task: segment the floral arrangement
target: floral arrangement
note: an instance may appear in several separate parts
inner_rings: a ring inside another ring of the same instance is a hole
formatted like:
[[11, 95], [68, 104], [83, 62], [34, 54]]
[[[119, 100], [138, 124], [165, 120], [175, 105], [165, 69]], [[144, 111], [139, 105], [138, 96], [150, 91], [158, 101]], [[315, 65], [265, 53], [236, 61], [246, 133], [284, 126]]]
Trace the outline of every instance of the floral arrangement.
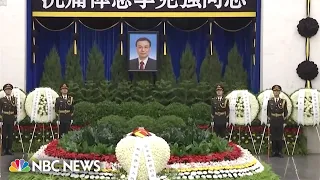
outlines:
[[[214, 161], [202, 162], [179, 162], [168, 164], [162, 172], [160, 172], [157, 178], [162, 180], [179, 179], [213, 179], [236, 178], [253, 175], [264, 171], [264, 167], [248, 150], [244, 149], [237, 145], [235, 145], [239, 152], [240, 156], [233, 160]], [[37, 161], [42, 159], [49, 160], [66, 160], [70, 159], [85, 160], [98, 160], [95, 158], [99, 158], [102, 168], [101, 172], [83, 171], [77, 173], [73, 172], [52, 172], [46, 172], [51, 175], [62, 176], [67, 176], [75, 178], [96, 179], [128, 179], [129, 175], [123, 171], [122, 172], [123, 167], [117, 160], [110, 158], [102, 158], [91, 153], [89, 154], [79, 154], [74, 157], [64, 158], [58, 153], [55, 154], [60, 156], [60, 158], [48, 154], [48, 149], [52, 149], [55, 148], [58, 152], [61, 148], [57, 146], [59, 140], [55, 140], [46, 145], [42, 146], [31, 158], [32, 161]], [[159, 149], [154, 149], [155, 151], [150, 150], [153, 153]], [[127, 160], [129, 167], [131, 161]], [[136, 145], [131, 141], [127, 141], [127, 142]], [[155, 136], [153, 135], [149, 137]], [[131, 153], [135, 151], [131, 151]]]
[[51, 122], [56, 118], [55, 107], [55, 103], [56, 99], [59, 95], [53, 90], [50, 88], [36, 88], [35, 90], [28, 94], [27, 99], [26, 97], [25, 107], [27, 115], [31, 118], [31, 122], [40, 123], [47, 123]]
[[320, 121], [319, 113], [320, 111], [320, 94], [318, 90], [316, 89], [300, 89], [292, 94], [291, 97], [290, 97], [293, 103], [293, 107], [292, 118], [298, 125], [307, 126], [314, 126], [319, 125]]
[[[13, 88], [12, 93], [12, 95], [16, 98], [17, 114], [17, 122], [20, 122], [25, 119], [26, 115], [25, 106], [26, 95], [25, 92], [18, 88]], [[0, 98], [4, 97], [5, 95], [5, 93], [2, 89], [0, 92]]]
[[225, 97], [230, 100], [229, 101], [229, 105], [230, 111], [229, 118], [229, 122], [234, 125], [250, 125], [252, 121], [256, 118], [259, 112], [259, 103], [256, 97], [251, 93], [247, 90], [234, 90]]
[[139, 180], [154, 179], [157, 177], [157, 173], [161, 172], [165, 168], [170, 157], [170, 148], [167, 142], [162, 138], [150, 133], [143, 128], [138, 128], [128, 135], [122, 139], [120, 141], [117, 145], [115, 150], [117, 159], [124, 170], [128, 173], [129, 179]]
[[[259, 114], [259, 118], [261, 122], [261, 124], [267, 124], [267, 107], [269, 99], [273, 98], [274, 97], [273, 92], [272, 90], [265, 90], [259, 94], [257, 98], [260, 104], [261, 110]], [[288, 116], [284, 118], [290, 117], [290, 116], [292, 112], [292, 106], [293, 108], [292, 102], [290, 98], [286, 93], [282, 92], [281, 92], [279, 96], [280, 98], [285, 100], [287, 103]]]

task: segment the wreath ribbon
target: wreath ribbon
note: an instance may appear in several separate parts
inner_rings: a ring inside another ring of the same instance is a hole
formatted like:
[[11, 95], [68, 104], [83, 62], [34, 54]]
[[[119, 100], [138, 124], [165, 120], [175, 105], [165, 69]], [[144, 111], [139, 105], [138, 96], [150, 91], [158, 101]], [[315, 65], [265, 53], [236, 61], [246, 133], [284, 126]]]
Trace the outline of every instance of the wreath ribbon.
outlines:
[[31, 122], [37, 122], [35, 121], [38, 115], [39, 104], [40, 98], [40, 94], [41, 94], [39, 89], [36, 89], [35, 92], [35, 94], [33, 98], [32, 113], [30, 119], [31, 117]]
[[305, 96], [305, 92], [302, 88], [300, 91], [299, 89], [298, 102], [298, 116], [297, 120], [298, 125], [304, 125], [304, 111], [305, 107], [304, 109], [305, 104], [304, 103]]
[[319, 106], [318, 91], [316, 89], [312, 89], [314, 90], [311, 90], [312, 99], [313, 113], [313, 117], [314, 121], [313, 124], [314, 126], [319, 124]]
[[229, 120], [230, 124], [235, 125], [236, 123], [236, 107], [238, 94], [236, 91], [232, 93], [231, 96], [230, 103], [229, 112], [230, 110], [229, 115]]
[[250, 125], [251, 123], [251, 117], [250, 102], [248, 94], [248, 91], [247, 90], [242, 92], [242, 96], [244, 103], [243, 101], [244, 105], [244, 115], [245, 125]]
[[51, 89], [50, 88], [46, 88], [45, 90], [47, 101], [47, 106], [48, 118], [48, 122], [51, 122], [53, 119], [53, 110], [52, 112], [53, 108], [53, 98], [51, 93]]
[[271, 96], [271, 91], [270, 94], [267, 90], [268, 93], [264, 93], [262, 106], [261, 117], [260, 115], [261, 122], [262, 124], [266, 124], [268, 123], [267, 110], [268, 102]]
[[156, 180], [156, 173], [154, 164], [154, 160], [153, 160], [149, 144], [147, 141], [144, 140], [147, 138], [140, 139], [139, 137], [136, 142], [132, 157], [131, 165], [129, 173], [128, 180], [135, 180], [137, 179], [138, 171], [139, 167], [140, 157], [141, 152], [143, 152], [144, 158], [145, 159], [148, 172], [149, 180]]
[[19, 117], [21, 117], [21, 113], [22, 115], [21, 110], [22, 112], [21, 103], [21, 99], [20, 92], [16, 90], [14, 90], [13, 93], [14, 93], [14, 97], [16, 97], [16, 101], [17, 111], [17, 120], [19, 121], [20, 120]]

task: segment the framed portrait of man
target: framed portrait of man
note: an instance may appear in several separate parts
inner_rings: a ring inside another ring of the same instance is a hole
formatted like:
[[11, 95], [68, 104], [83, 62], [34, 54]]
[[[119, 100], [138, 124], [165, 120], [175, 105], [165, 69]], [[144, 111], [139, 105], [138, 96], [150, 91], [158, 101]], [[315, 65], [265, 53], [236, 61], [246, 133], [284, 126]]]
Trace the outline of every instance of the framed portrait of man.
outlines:
[[128, 49], [129, 51], [128, 66], [128, 70], [131, 71], [142, 71], [153, 72], [157, 71], [158, 55], [158, 32], [153, 32], [145, 31], [143, 32], [139, 31], [136, 31], [132, 32], [128, 32], [128, 38], [129, 45]]

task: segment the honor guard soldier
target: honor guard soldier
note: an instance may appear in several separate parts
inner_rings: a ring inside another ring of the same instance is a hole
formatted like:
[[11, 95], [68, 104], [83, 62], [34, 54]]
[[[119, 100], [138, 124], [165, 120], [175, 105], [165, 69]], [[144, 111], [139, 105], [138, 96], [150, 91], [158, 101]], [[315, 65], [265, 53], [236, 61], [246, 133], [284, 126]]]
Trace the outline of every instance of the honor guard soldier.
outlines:
[[288, 114], [287, 105], [287, 104], [286, 100], [279, 97], [281, 90], [281, 86], [275, 84], [272, 88], [273, 93], [275, 98], [271, 98], [268, 102], [267, 108], [268, 124], [270, 127], [271, 138], [272, 144], [272, 157], [283, 157], [282, 153], [283, 143], [283, 136], [285, 124], [285, 119]]
[[219, 85], [217, 85], [216, 88], [216, 95], [218, 95], [214, 98], [212, 98], [212, 115], [211, 113], [212, 121], [211, 126], [212, 126], [217, 136], [224, 138], [226, 137], [226, 130], [229, 120], [229, 101], [225, 98], [223, 96], [224, 90], [223, 86]]
[[66, 84], [62, 84], [60, 87], [61, 96], [60, 96], [57, 98], [56, 99], [55, 110], [58, 116], [58, 119], [57, 124], [59, 127], [59, 138], [64, 134], [68, 133], [68, 132], [70, 129], [70, 127], [73, 122], [72, 117], [73, 119], [74, 107], [74, 100], [72, 96], [68, 95], [68, 85]]
[[16, 122], [17, 114], [16, 98], [15, 97], [11, 95], [13, 87], [11, 84], [5, 84], [3, 87], [6, 96], [0, 99], [0, 116], [1, 124], [0, 122], [2, 133], [2, 151], [1, 156], [8, 155], [13, 155], [12, 151], [13, 135], [14, 126]]

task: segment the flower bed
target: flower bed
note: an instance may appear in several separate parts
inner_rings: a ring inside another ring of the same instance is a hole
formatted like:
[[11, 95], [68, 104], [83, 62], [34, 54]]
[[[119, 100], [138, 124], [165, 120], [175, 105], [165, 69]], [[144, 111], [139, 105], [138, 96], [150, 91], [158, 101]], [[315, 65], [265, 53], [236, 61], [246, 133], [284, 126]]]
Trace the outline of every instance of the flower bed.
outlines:
[[[264, 167], [249, 151], [244, 149], [237, 145], [231, 143], [229, 144], [234, 147], [233, 153], [235, 150], [240, 156], [232, 160], [212, 161], [207, 161], [203, 162], [196, 156], [189, 155], [196, 162], [185, 162], [185, 160], [178, 160], [179, 157], [175, 157], [177, 160], [168, 164], [165, 170], [159, 174], [159, 179], [197, 179], [201, 178], [210, 179], [236, 178], [240, 177], [249, 176], [260, 173], [264, 171]], [[31, 160], [35, 161], [43, 159], [50, 160], [61, 159], [71, 159], [100, 160], [103, 170], [100, 172], [89, 172], [81, 171], [80, 173], [64, 172], [48, 172], [50, 175], [69, 176], [75, 178], [88, 178], [93, 179], [98, 178], [102, 179], [109, 178], [123, 179], [127, 178], [126, 174], [121, 173], [121, 166], [117, 162], [114, 155], [102, 155], [89, 154], [67, 155], [67, 152], [61, 150], [61, 148], [57, 147], [58, 141], [56, 140], [51, 142], [47, 145], [43, 146], [32, 156]], [[64, 158], [60, 155], [63, 154]], [[222, 156], [223, 153], [219, 155]]]

